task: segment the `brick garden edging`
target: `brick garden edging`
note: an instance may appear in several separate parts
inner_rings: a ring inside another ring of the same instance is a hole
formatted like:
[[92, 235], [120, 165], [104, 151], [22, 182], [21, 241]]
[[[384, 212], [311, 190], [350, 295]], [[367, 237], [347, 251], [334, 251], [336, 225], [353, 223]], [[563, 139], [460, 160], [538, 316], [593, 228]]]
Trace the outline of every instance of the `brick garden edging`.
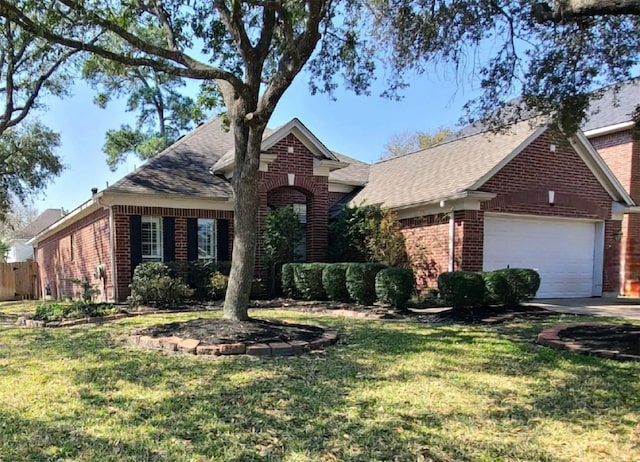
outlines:
[[161, 314], [186, 313], [194, 311], [184, 310], [149, 310], [149, 311], [118, 313], [110, 315], [74, 319], [63, 321], [46, 321], [33, 319], [22, 316], [17, 318], [16, 325], [20, 327], [33, 328], [47, 328], [70, 327], [87, 324], [96, 324], [131, 317], [150, 315]]
[[245, 354], [250, 356], [273, 357], [298, 355], [336, 343], [339, 331], [326, 329], [315, 339], [310, 341], [300, 341], [257, 343], [204, 344], [197, 339], [185, 339], [178, 337], [154, 337], [138, 334], [145, 329], [135, 329], [126, 341], [131, 345], [144, 348], [176, 353], [215, 356], [221, 356]]
[[[560, 333], [565, 329], [576, 325], [560, 324], [551, 328], [545, 330], [538, 334], [537, 339], [539, 343], [557, 350], [566, 350], [571, 352], [601, 357], [623, 361], [640, 361], [640, 356], [636, 355], [620, 353], [618, 350], [598, 349], [589, 348], [578, 342], [560, 339]], [[600, 326], [604, 324], [579, 324], [583, 326]]]

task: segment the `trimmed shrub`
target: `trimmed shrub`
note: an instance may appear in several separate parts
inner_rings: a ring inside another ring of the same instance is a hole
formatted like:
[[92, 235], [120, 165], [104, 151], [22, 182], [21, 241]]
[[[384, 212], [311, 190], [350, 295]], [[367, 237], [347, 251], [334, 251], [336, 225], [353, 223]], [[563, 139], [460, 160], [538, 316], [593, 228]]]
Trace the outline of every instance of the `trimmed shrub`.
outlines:
[[293, 267], [293, 274], [296, 291], [306, 300], [326, 300], [327, 296], [322, 283], [322, 273], [326, 263], [301, 263]]
[[365, 305], [372, 305], [376, 300], [375, 278], [379, 271], [386, 267], [380, 263], [349, 263], [346, 272], [346, 285], [350, 298], [356, 302]]
[[404, 309], [412, 294], [415, 283], [415, 279], [413, 271], [409, 268], [394, 267], [390, 268], [385, 268], [379, 271], [375, 279], [375, 289], [378, 300], [389, 304], [398, 309]]
[[504, 274], [494, 271], [489, 272], [484, 272], [480, 273], [484, 281], [486, 292], [485, 304], [496, 304], [503, 305], [508, 304], [508, 301], [512, 299], [512, 286]]
[[171, 276], [168, 266], [159, 262], [149, 262], [140, 264], [136, 267], [130, 287], [131, 291], [131, 295], [128, 299], [129, 303], [134, 306], [143, 305], [153, 305], [159, 307], [167, 307], [175, 305], [185, 300], [193, 295], [193, 290], [184, 283], [181, 278]]
[[467, 272], [459, 271], [457, 272], [446, 272], [441, 274], [438, 278], [438, 289], [442, 298], [454, 309], [459, 309], [471, 307], [478, 307], [483, 305], [485, 300], [485, 286], [483, 278], [481, 274], [474, 272]]
[[529, 269], [500, 269], [493, 272], [503, 276], [507, 281], [510, 287], [508, 295], [503, 302], [506, 306], [516, 306], [525, 300], [534, 297], [540, 285], [540, 276], [535, 270]]
[[211, 297], [215, 300], [221, 299], [225, 297], [228, 284], [229, 277], [225, 275], [218, 271], [213, 274], [210, 279], [210, 291]]
[[323, 270], [322, 275], [322, 279], [323, 287], [329, 299], [336, 301], [350, 301], [349, 294], [346, 285], [346, 271], [349, 264], [343, 263], [335, 263], [331, 264], [327, 264]]
[[300, 295], [296, 289], [295, 285], [294, 276], [294, 267], [302, 263], [287, 263], [282, 266], [281, 277], [283, 295], [288, 298], [299, 299]]

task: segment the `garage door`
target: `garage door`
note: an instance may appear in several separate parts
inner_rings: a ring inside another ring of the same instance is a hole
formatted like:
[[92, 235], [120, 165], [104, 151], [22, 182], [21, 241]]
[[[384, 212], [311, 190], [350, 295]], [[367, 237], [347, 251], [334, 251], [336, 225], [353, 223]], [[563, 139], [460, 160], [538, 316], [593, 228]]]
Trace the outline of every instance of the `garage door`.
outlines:
[[[555, 219], [527, 218], [486, 215], [485, 222], [483, 267], [485, 271], [508, 267], [515, 268], [532, 268], [537, 270], [541, 277], [541, 285], [536, 298], [557, 298], [588, 297], [599, 294], [594, 293], [594, 263], [602, 264], [595, 251], [598, 224], [591, 222], [585, 222]], [[602, 274], [596, 270], [595, 274]]]

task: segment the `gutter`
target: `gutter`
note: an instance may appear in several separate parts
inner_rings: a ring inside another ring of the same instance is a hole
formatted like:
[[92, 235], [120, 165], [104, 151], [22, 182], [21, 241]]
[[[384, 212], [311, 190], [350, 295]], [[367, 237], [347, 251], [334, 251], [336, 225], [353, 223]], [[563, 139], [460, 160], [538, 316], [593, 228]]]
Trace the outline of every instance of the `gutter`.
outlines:
[[590, 137], [588, 138], [594, 137], [601, 136], [625, 130], [632, 128], [635, 125], [633, 121], [624, 122], [608, 126], [590, 130], [583, 132], [585, 136]]
[[[109, 210], [109, 245], [111, 264], [111, 282], [113, 286], [113, 301], [118, 300], [118, 291], [115, 258], [115, 228], [113, 207], [105, 204], [101, 201], [102, 197], [102, 193], [96, 199], [97, 204]], [[106, 299], [106, 292], [105, 296]]]

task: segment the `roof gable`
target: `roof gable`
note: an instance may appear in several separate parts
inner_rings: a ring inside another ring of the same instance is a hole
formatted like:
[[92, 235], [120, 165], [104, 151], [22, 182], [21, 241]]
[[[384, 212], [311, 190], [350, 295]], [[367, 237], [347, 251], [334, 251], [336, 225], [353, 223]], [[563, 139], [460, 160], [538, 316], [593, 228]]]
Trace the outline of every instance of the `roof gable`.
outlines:
[[477, 188], [492, 175], [513, 156], [539, 135], [540, 124], [532, 125], [527, 121], [512, 126], [507, 132], [497, 134], [485, 132], [453, 140], [410, 154], [379, 162], [370, 167], [369, 182], [355, 198], [354, 203], [366, 202], [392, 208], [403, 208], [438, 201]]
[[[364, 202], [375, 204], [394, 209], [401, 209], [436, 203], [442, 200], [458, 198], [480, 190], [484, 184], [546, 131], [548, 126], [540, 121], [531, 120], [513, 124], [505, 133], [496, 133], [484, 132], [446, 142], [425, 150], [374, 164], [371, 168], [368, 185], [351, 201], [356, 204]], [[572, 146], [613, 199], [632, 205], [632, 200], [583, 134], [580, 132], [570, 139]]]
[[[267, 151], [290, 134], [294, 135], [311, 153], [317, 160], [326, 160], [336, 162], [340, 162], [338, 158], [297, 118], [294, 118], [285, 124], [274, 130], [266, 130], [261, 146], [261, 153]], [[223, 155], [212, 167], [212, 172], [216, 173], [221, 172], [229, 172], [233, 170], [234, 154], [232, 145], [230, 150]]]

